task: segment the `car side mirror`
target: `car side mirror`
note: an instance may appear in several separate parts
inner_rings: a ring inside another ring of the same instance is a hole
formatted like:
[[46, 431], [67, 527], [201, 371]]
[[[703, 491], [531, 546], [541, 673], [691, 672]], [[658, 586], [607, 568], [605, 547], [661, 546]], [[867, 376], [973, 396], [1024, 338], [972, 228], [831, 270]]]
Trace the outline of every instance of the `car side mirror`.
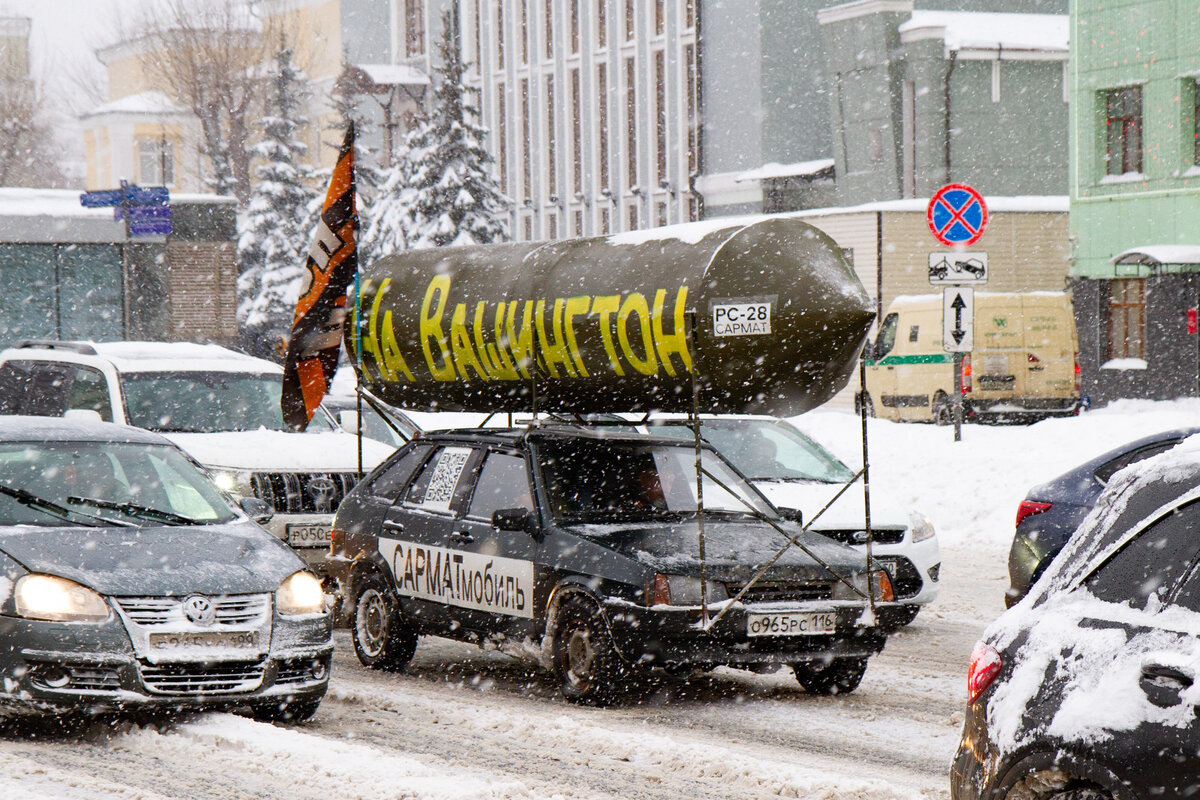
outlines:
[[499, 509], [493, 513], [492, 523], [495, 528], [502, 531], [521, 531], [532, 534], [538, 529], [534, 513], [528, 509], [520, 508], [512, 508], [510, 509]]
[[357, 410], [343, 410], [338, 413], [338, 423], [340, 428], [347, 433], [354, 435], [358, 435], [360, 428], [360, 418]]
[[239, 501], [241, 509], [255, 522], [261, 525], [265, 525], [273, 516], [273, 510], [269, 504], [259, 498], [251, 496], [246, 496]]
[[803, 524], [803, 517], [802, 513], [799, 509], [787, 508], [779, 508], [780, 515], [784, 519], [795, 523], [801, 525]]

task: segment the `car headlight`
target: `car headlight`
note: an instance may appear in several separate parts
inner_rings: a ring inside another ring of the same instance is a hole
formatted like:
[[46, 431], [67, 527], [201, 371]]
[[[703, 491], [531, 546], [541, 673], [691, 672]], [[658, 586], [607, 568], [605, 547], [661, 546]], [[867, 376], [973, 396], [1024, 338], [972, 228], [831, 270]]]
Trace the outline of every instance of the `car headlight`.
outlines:
[[320, 581], [308, 571], [300, 571], [290, 576], [282, 582], [276, 593], [276, 607], [281, 615], [319, 614], [324, 612], [324, 594]]
[[60, 622], [103, 622], [109, 618], [109, 607], [103, 597], [93, 590], [73, 581], [54, 576], [37, 573], [24, 575], [16, 583], [14, 600], [17, 612], [20, 616], [31, 619]]
[[214, 483], [219, 489], [236, 497], [245, 497], [254, 496], [250, 472], [233, 470], [219, 470], [212, 470], [211, 476]]
[[[868, 577], [866, 573], [856, 573], [846, 579], [853, 585], [853, 589], [841, 580], [835, 581], [831, 598], [836, 601], [865, 601], [869, 591], [868, 582]], [[894, 592], [890, 577], [886, 570], [875, 570], [873, 584], [875, 602], [890, 602], [894, 600]]]
[[[656, 573], [654, 577], [654, 582], [651, 605], [701, 606], [701, 590], [702, 582], [697, 578], [687, 576], [671, 575]], [[709, 603], [719, 602], [729, 599], [724, 584], [708, 580], [706, 598]]]
[[924, 541], [935, 537], [935, 531], [931, 522], [928, 518], [921, 514], [915, 512], [910, 515], [911, 538], [913, 543]]

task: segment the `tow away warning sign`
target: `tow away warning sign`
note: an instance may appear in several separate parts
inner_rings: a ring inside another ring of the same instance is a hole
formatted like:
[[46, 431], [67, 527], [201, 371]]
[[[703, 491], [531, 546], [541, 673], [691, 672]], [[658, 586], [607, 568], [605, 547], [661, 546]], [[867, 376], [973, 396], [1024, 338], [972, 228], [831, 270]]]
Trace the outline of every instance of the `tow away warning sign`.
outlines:
[[765, 335], [771, 333], [771, 302], [753, 302], [712, 305], [714, 335], [718, 337], [752, 335]]

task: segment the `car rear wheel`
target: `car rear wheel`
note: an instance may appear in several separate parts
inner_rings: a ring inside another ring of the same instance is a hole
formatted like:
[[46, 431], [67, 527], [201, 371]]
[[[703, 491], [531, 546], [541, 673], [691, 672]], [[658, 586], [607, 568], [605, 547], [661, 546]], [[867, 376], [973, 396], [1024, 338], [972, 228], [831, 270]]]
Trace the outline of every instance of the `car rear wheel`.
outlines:
[[415, 628], [402, 619], [397, 601], [383, 577], [377, 573], [372, 573], [361, 580], [356, 593], [350, 626], [356, 655], [363, 665], [375, 669], [398, 671], [404, 669], [411, 660], [415, 652], [417, 637]]
[[823, 661], [807, 662], [792, 665], [796, 679], [808, 693], [825, 695], [846, 694], [852, 692], [859, 686], [867, 667], [867, 659], [859, 657], [832, 658], [828, 663]]
[[597, 705], [605, 705], [612, 702], [618, 694], [625, 669], [600, 611], [594, 604], [581, 598], [568, 598], [559, 609], [554, 645], [555, 666], [563, 695], [572, 702]]

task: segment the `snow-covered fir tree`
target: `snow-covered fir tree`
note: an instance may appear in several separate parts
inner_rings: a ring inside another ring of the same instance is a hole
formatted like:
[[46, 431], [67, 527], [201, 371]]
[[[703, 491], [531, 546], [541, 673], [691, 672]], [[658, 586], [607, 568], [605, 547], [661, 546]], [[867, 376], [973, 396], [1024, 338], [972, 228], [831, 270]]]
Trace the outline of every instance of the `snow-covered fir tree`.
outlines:
[[478, 112], [467, 102], [471, 91], [463, 82], [465, 67], [458, 52], [450, 13], [442, 14], [443, 33], [438, 48], [442, 65], [434, 71], [439, 75], [434, 105], [428, 117], [419, 121], [407, 137], [400, 169], [389, 176], [375, 205], [388, 204], [390, 208], [376, 210], [369, 233], [381, 249], [404, 242], [410, 250], [458, 244], [485, 244], [508, 239], [507, 219], [512, 202], [502, 192], [489, 167], [494, 161], [482, 144], [487, 131], [474, 122]]
[[290, 51], [284, 48], [277, 55], [270, 74], [265, 116], [257, 123], [263, 137], [252, 148], [253, 155], [262, 162], [254, 170], [256, 179], [247, 208], [239, 220], [239, 262], [240, 266], [238, 319], [250, 340], [262, 342], [264, 334], [276, 336], [289, 330], [304, 269], [304, 260], [311, 236], [308, 207], [317, 193], [304, 182], [309, 170], [303, 162], [307, 147], [295, 138], [297, 129], [307, 123], [300, 111], [307, 92], [306, 82], [292, 64]]

